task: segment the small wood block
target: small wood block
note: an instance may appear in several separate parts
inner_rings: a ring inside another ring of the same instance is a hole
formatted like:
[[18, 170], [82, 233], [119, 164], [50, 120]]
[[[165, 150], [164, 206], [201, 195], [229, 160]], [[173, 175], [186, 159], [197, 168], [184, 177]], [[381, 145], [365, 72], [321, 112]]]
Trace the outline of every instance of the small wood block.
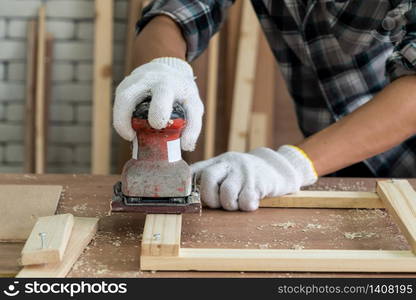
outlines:
[[[40, 217], [36, 223], [22, 251], [22, 255], [21, 259], [22, 265], [42, 264], [49, 263], [59, 263], [62, 259], [70, 237], [74, 223], [74, 218], [72, 214], [63, 214], [61, 215], [57, 215], [45, 217]], [[43, 249], [42, 244], [41, 234], [45, 234], [44, 238]]]
[[178, 214], [148, 214], [146, 218], [141, 247], [141, 255], [152, 256], [179, 256], [180, 241], [181, 235], [182, 215]]
[[383, 203], [375, 192], [338, 191], [301, 191], [296, 193], [282, 196], [262, 199], [260, 203], [260, 207], [280, 207], [313, 208], [385, 208]]
[[384, 202], [385, 206], [396, 222], [409, 243], [414, 254], [416, 254], [416, 193], [415, 191], [407, 180], [391, 180], [389, 181], [378, 181], [377, 186], [377, 193]]
[[26, 266], [18, 273], [16, 277], [25, 278], [44, 278], [48, 277], [50, 278], [65, 277], [91, 240], [94, 236], [97, 230], [98, 218], [74, 217], [74, 224], [71, 236], [66, 250], [63, 259], [60, 263], [52, 264], [34, 265]]

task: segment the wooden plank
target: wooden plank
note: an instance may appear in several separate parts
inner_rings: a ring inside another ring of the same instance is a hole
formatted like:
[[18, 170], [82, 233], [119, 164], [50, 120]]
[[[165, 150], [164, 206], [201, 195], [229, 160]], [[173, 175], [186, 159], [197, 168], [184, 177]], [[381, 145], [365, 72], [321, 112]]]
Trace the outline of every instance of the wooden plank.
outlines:
[[238, 151], [245, 152], [247, 144], [249, 125], [249, 118], [252, 107], [257, 54], [258, 49], [257, 45], [259, 33], [259, 27], [257, 18], [251, 6], [251, 2], [245, 1], [242, 4], [242, 17], [240, 29], [240, 37], [238, 47], [237, 63], [233, 98], [231, 119], [230, 132], [228, 147], [228, 151]]
[[251, 115], [250, 125], [249, 144], [249, 149], [252, 150], [259, 147], [266, 147], [267, 145], [267, 115], [266, 113], [258, 112], [253, 112]]
[[343, 191], [300, 191], [300, 192], [279, 197], [273, 197], [262, 199], [260, 203], [260, 207], [276, 207], [309, 208], [380, 208], [384, 208], [384, 205], [378, 196], [375, 192], [365, 192]]
[[47, 172], [48, 143], [49, 124], [50, 118], [49, 120], [51, 99], [52, 83], [52, 72], [53, 58], [54, 38], [51, 33], [47, 32], [46, 34], [45, 47], [45, 66], [44, 89], [44, 105], [43, 118], [44, 116], [43, 125], [43, 141], [44, 157], [43, 164], [44, 168], [44, 172]]
[[38, 24], [37, 47], [36, 88], [36, 95], [35, 126], [35, 173], [39, 174], [43, 174], [45, 170], [45, 138], [44, 133], [45, 123], [45, 114], [44, 116], [45, 108], [45, 77], [46, 55], [46, 31], [45, 27], [46, 17], [45, 7], [43, 4], [39, 10]]
[[27, 239], [34, 225], [39, 217], [53, 215], [55, 213], [62, 189], [61, 185], [0, 185], [0, 240], [23, 240]]
[[94, 236], [97, 230], [98, 218], [86, 218], [76, 217], [74, 220], [74, 225], [70, 239], [62, 261], [60, 263], [52, 264], [37, 265], [25, 266], [15, 277], [42, 278], [50, 277], [48, 278], [65, 277], [84, 250]]
[[407, 180], [392, 180], [388, 181], [377, 181], [377, 192], [384, 203], [388, 211], [394, 219], [409, 243], [414, 254], [416, 254], [416, 192]]
[[176, 256], [179, 254], [182, 219], [182, 215], [178, 214], [148, 214], [146, 217], [145, 227], [144, 228], [141, 247], [141, 255], [164, 256]]
[[[44, 217], [40, 217], [37, 221], [21, 253], [21, 261], [22, 265], [42, 264], [49, 263], [59, 263], [62, 259], [70, 237], [74, 223], [74, 218], [72, 214], [63, 214]], [[41, 235], [44, 234], [43, 242]]]
[[35, 123], [34, 119], [35, 115], [35, 99], [36, 91], [35, 87], [36, 59], [37, 51], [36, 47], [37, 29], [36, 21], [32, 20], [28, 22], [26, 50], [26, 76], [25, 99], [24, 138], [24, 169], [25, 173], [33, 173], [35, 170], [35, 149], [34, 145], [35, 135]]
[[210, 249], [182, 248], [180, 252], [179, 256], [141, 256], [141, 270], [188, 271], [192, 270], [201, 271], [280, 271], [311, 272], [398, 272], [402, 273], [411, 272], [416, 272], [416, 257], [409, 251], [360, 250], [284, 250], [280, 249], [276, 250], [262, 249]]
[[212, 158], [215, 154], [215, 135], [216, 125], [217, 103], [218, 70], [219, 54], [219, 33], [218, 33], [212, 37], [208, 51], [208, 63], [208, 78], [207, 89], [206, 102], [205, 109], [206, 107], [205, 120], [205, 132], [204, 155], [204, 159]]
[[12, 243], [8, 242], [6, 243], [2, 242], [4, 243], [0, 243], [0, 277], [14, 277], [19, 271], [21, 267], [19, 266], [18, 262], [20, 258], [20, 253], [23, 247], [23, 243]]
[[111, 132], [110, 128], [112, 95], [112, 63], [113, 47], [112, 43], [113, 39], [113, 0], [95, 0], [95, 13], [96, 17], [95, 22], [94, 57], [93, 103], [92, 124], [92, 174], [110, 174], [110, 150]]

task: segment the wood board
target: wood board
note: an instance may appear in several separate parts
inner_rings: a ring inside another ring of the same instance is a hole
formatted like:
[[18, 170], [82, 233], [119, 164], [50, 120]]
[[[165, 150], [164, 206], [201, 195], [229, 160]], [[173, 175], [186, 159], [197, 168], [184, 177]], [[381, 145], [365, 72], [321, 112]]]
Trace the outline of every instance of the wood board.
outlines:
[[70, 239], [62, 261], [60, 263], [52, 264], [36, 265], [26, 266], [18, 273], [16, 277], [21, 278], [56, 278], [65, 277], [84, 250], [94, 236], [97, 230], [98, 218], [88, 218], [76, 217], [74, 221], [74, 225]]
[[112, 97], [112, 67], [113, 45], [113, 0], [95, 0], [95, 36], [94, 41], [93, 94], [92, 125], [92, 148], [91, 157], [92, 165], [91, 170], [93, 174], [110, 174], [110, 168], [111, 130], [110, 126]]
[[396, 222], [407, 239], [411, 247], [414, 254], [416, 255], [416, 193], [407, 180], [392, 180], [390, 181], [379, 181], [377, 185], [377, 192], [383, 201], [385, 206]]
[[55, 263], [59, 263], [62, 259], [72, 232], [74, 222], [74, 218], [72, 214], [62, 214], [58, 215], [48, 216], [38, 218], [21, 253], [21, 261], [22, 265], [48, 264]]
[[45, 161], [46, 157], [45, 144], [45, 112], [46, 98], [45, 94], [46, 74], [46, 9], [44, 5], [39, 8], [39, 15], [37, 25], [37, 49], [36, 72], [36, 78], [35, 121], [35, 172], [42, 175], [45, 171]]
[[23, 240], [27, 239], [38, 217], [53, 215], [55, 213], [62, 190], [62, 186], [58, 185], [0, 185], [0, 240]]
[[[399, 229], [384, 209], [358, 209], [262, 208], [254, 212], [229, 212], [218, 209], [204, 209], [202, 215], [188, 214], [183, 216], [181, 244], [186, 248], [200, 248], [259, 249], [264, 246], [270, 249], [292, 249], [296, 245], [300, 245], [306, 249], [316, 249], [373, 250], [384, 249], [396, 251], [411, 250], [405, 238], [401, 235]], [[409, 277], [416, 278], [416, 273], [370, 273], [348, 272], [344, 273], [328, 272], [246, 272], [232, 271], [228, 272], [212, 271], [201, 272], [187, 271], [152, 272], [138, 269], [141, 235], [145, 221], [145, 216], [141, 214], [115, 214], [108, 216], [108, 203], [113, 184], [119, 179], [119, 175], [103, 176], [84, 174], [48, 174], [42, 175], [0, 174], [0, 182], [7, 184], [47, 184], [64, 185], [66, 191], [62, 194], [57, 213], [72, 213], [78, 216], [93, 217], [100, 216], [100, 228], [94, 240], [85, 250], [67, 276], [72, 277], [129, 277], [152, 278], [214, 278], [232, 278], [331, 277], [377, 278], [382, 277]], [[317, 191], [357, 191], [374, 192], [376, 180], [372, 178], [332, 178], [326, 177], [319, 179], [317, 183], [306, 189]], [[18, 270], [17, 263], [13, 266], [11, 261], [3, 261], [0, 254], [0, 265]], [[286, 229], [276, 224], [291, 222], [294, 226]], [[345, 233], [364, 233], [357, 237], [346, 237]], [[306, 226], [312, 223], [321, 227], [310, 229]], [[416, 188], [416, 179], [409, 179], [412, 185]], [[4, 243], [0, 243], [0, 253], [2, 252]], [[14, 252], [19, 254], [22, 246]]]

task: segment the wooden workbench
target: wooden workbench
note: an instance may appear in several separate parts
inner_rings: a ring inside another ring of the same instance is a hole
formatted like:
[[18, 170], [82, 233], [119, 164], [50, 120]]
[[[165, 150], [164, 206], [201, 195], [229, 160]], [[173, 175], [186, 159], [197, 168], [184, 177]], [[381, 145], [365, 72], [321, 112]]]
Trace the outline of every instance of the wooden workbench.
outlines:
[[[263, 208], [255, 212], [249, 213], [205, 209], [201, 215], [185, 215], [183, 221], [182, 246], [201, 248], [221, 248], [330, 249], [369, 249], [408, 250], [409, 246], [397, 227], [384, 210], [350, 209], [293, 209]], [[246, 277], [349, 276], [383, 276], [383, 274], [350, 274], [296, 273], [200, 272], [140, 272], [139, 267], [139, 256], [141, 235], [144, 223], [144, 214], [121, 214], [109, 215], [110, 202], [113, 184], [118, 180], [120, 176], [74, 175], [42, 175], [0, 174], [0, 184], [54, 184], [63, 185], [63, 192], [58, 207], [58, 213], [71, 213], [76, 216], [100, 217], [98, 233], [69, 273], [69, 277]], [[309, 189], [318, 190], [339, 190], [372, 191], [375, 187], [375, 179], [357, 179], [323, 178]], [[19, 269], [17, 261], [22, 244], [0, 244], [0, 266], [11, 274], [16, 273]], [[409, 276], [416, 277], [416, 274], [390, 274], [394, 276]], [[416, 180], [409, 181], [416, 187]]]

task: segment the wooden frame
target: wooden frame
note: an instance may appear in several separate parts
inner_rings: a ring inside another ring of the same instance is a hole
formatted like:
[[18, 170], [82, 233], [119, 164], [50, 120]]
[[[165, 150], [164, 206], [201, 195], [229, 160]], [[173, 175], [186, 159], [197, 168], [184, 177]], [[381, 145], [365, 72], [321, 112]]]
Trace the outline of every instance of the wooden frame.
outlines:
[[395, 218], [411, 247], [412, 251], [370, 250], [327, 250], [245, 249], [208, 249], [180, 248], [180, 242], [182, 215], [147, 215], [142, 241], [141, 260], [141, 270], [162, 270], [169, 271], [178, 270], [185, 271], [189, 270], [206, 271], [275, 271], [336, 272], [416, 272], [416, 193], [406, 180], [388, 180], [377, 182], [377, 193], [365, 192], [304, 191], [294, 195], [262, 200], [268, 204], [260, 207], [306, 207], [329, 208], [386, 208], [391, 215]]

